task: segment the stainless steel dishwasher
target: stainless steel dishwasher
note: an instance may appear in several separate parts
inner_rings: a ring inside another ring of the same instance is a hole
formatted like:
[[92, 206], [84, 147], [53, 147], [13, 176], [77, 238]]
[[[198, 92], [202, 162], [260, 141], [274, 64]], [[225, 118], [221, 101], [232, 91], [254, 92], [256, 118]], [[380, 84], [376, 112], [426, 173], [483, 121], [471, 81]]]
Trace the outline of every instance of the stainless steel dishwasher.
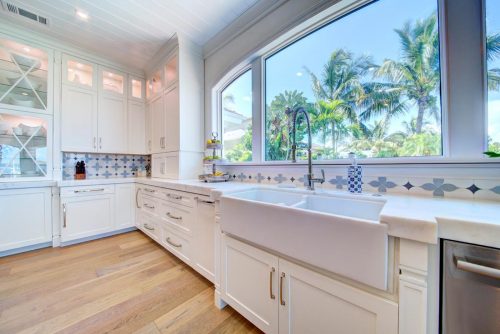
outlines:
[[491, 248], [453, 241], [446, 240], [443, 242], [442, 263], [441, 329], [442, 333], [451, 334], [479, 334], [500, 333], [500, 249]]

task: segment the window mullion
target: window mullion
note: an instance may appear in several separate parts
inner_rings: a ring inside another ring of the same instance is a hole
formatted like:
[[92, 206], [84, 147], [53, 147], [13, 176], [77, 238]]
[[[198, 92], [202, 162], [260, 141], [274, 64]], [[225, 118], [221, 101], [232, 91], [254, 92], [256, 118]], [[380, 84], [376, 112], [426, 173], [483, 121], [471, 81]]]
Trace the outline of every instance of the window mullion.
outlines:
[[259, 162], [259, 163], [263, 161], [263, 138], [262, 121], [263, 117], [262, 112], [262, 91], [261, 87], [262, 83], [262, 61], [260, 57], [257, 57], [252, 63], [252, 116], [253, 120], [252, 127], [252, 150], [253, 162]]

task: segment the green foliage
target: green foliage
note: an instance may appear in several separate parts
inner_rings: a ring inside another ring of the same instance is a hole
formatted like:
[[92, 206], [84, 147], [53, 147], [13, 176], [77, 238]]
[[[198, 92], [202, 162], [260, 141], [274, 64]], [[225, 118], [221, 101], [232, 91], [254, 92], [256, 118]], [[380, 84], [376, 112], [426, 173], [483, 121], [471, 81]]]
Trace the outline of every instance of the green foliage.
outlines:
[[249, 126], [246, 131], [242, 138], [241, 142], [237, 144], [230, 150], [225, 152], [225, 157], [228, 161], [235, 162], [245, 162], [252, 161], [252, 128], [253, 127]]

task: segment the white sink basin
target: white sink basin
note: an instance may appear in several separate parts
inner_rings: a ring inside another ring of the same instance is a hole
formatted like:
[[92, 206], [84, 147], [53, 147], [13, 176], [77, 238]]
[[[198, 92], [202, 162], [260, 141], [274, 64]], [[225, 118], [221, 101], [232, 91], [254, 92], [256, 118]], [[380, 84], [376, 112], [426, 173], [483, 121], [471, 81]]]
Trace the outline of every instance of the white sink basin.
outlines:
[[388, 238], [387, 233], [387, 225], [379, 223], [378, 216], [385, 203], [382, 199], [360, 198], [356, 196], [341, 196], [319, 195], [304, 191], [276, 190], [260, 188], [221, 196], [221, 227], [224, 232], [272, 250], [282, 254], [383, 290], [387, 288]]

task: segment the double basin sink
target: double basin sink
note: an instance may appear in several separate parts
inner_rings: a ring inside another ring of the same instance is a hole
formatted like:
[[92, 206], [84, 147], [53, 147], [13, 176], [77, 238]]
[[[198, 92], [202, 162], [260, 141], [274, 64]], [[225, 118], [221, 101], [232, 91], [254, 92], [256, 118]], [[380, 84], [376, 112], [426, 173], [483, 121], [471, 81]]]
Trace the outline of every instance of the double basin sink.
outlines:
[[259, 188], [228, 194], [221, 197], [221, 227], [223, 232], [248, 241], [283, 255], [340, 275], [382, 290], [387, 289], [388, 242], [387, 225], [379, 223], [379, 215], [386, 201], [380, 198], [371, 198], [367, 196], [323, 194], [313, 193], [305, 191]]

